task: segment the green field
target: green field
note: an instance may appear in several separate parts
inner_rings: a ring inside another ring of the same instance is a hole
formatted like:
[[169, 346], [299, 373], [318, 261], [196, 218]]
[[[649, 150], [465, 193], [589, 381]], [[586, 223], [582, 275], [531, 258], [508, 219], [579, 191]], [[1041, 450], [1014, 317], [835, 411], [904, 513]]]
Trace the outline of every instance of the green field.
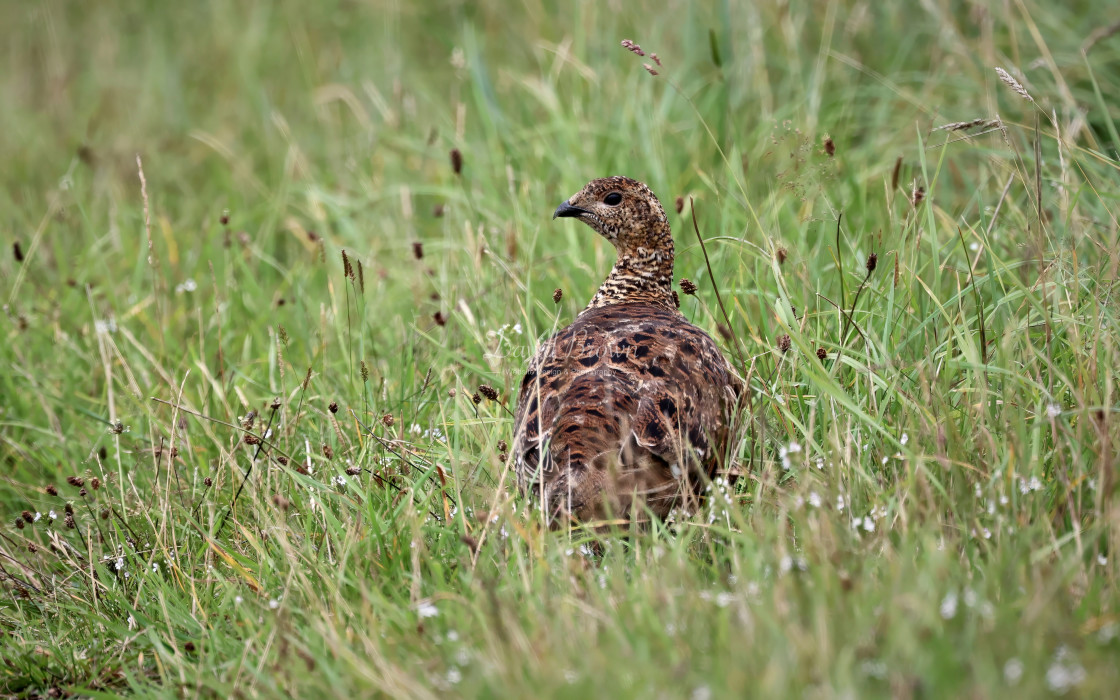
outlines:
[[[1111, 697], [1120, 683], [1120, 312], [1116, 287], [1120, 265], [1120, 14], [1101, 1], [710, 3], [548, 2], [80, 2], [0, 0], [0, 334], [0, 692], [11, 696], [659, 698], [792, 697]], [[700, 509], [628, 536], [546, 531], [531, 503], [519, 497], [502, 454], [524, 365], [539, 339], [573, 320], [612, 265], [613, 249], [583, 225], [550, 218], [554, 207], [593, 178], [617, 173], [647, 181], [669, 210], [678, 252], [676, 275], [699, 285], [680, 310], [719, 340], [750, 386], [747, 419], [734, 447], [744, 477]], [[475, 398], [481, 384], [496, 388], [498, 399]], [[627, 52], [625, 38], [659, 58]]]

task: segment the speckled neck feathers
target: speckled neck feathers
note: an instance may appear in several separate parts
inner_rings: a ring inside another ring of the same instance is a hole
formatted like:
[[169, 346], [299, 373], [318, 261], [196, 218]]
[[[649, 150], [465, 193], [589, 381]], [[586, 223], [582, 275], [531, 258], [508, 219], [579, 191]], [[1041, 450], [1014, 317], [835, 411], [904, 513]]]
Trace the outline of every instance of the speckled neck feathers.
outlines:
[[631, 236], [641, 245], [632, 245], [628, 239], [626, 247], [615, 241], [618, 258], [612, 270], [589, 303], [587, 308], [598, 308], [612, 304], [641, 302], [672, 309], [676, 308], [672, 294], [672, 283], [674, 268], [674, 246], [668, 222], [663, 219], [645, 224], [642, 231], [636, 231]]

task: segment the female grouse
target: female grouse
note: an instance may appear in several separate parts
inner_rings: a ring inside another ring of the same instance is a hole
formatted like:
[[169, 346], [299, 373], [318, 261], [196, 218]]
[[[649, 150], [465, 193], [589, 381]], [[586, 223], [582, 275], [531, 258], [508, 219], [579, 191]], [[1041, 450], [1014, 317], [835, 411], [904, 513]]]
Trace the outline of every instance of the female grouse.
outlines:
[[661, 204], [646, 185], [623, 176], [593, 180], [555, 210], [554, 217], [578, 218], [613, 244], [619, 258], [588, 306], [569, 325], [539, 347], [521, 384], [515, 415], [512, 457], [521, 491], [539, 498], [554, 526], [569, 518], [584, 522], [618, 518], [623, 522], [666, 516], [677, 503], [698, 499], [707, 480], [726, 467], [729, 430], [741, 383], [711, 338], [679, 313], [672, 288], [674, 249], [669, 223]]

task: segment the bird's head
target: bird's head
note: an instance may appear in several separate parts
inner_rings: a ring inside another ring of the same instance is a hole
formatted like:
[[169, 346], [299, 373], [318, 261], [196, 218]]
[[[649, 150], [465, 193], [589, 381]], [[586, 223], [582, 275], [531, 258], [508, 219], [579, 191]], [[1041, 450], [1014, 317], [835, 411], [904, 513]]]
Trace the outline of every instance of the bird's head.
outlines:
[[654, 249], [668, 245], [671, 250], [672, 240], [665, 212], [657, 198], [645, 184], [626, 177], [614, 176], [594, 180], [557, 207], [552, 218], [563, 217], [578, 218], [611, 242], [622, 252], [640, 248]]

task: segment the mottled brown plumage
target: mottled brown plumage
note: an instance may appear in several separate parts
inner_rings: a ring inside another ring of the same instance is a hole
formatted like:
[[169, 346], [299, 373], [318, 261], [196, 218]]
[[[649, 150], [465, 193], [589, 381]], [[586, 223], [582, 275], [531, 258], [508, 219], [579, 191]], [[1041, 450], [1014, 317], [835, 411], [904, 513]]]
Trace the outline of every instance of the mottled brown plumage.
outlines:
[[609, 240], [617, 248], [618, 260], [599, 290], [573, 323], [540, 346], [519, 388], [512, 452], [520, 490], [541, 500], [554, 525], [571, 517], [584, 522], [613, 518], [644, 520], [649, 511], [661, 518], [683, 500], [698, 498], [706, 481], [725, 467], [729, 429], [741, 383], [712, 339], [677, 311], [672, 289], [674, 250], [669, 222], [659, 201], [644, 184], [624, 177], [596, 179], [559, 206], [553, 216], [578, 218]]

